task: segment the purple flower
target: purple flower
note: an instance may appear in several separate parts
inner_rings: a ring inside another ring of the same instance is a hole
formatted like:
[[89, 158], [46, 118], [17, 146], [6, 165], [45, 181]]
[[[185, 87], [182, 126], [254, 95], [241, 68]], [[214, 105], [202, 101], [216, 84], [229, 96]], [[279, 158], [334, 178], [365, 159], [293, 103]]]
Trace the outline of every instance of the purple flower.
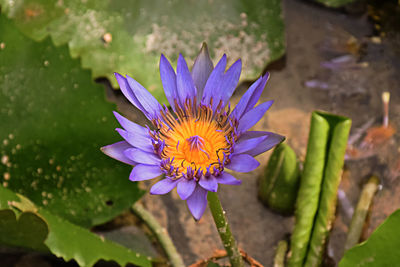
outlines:
[[178, 59], [176, 73], [163, 54], [160, 60], [160, 74], [166, 97], [171, 105], [171, 110], [162, 105], [142, 86], [132, 78], [115, 73], [116, 78], [124, 95], [130, 102], [144, 113], [151, 123], [150, 127], [143, 127], [114, 112], [116, 117], [123, 129], [116, 129], [124, 141], [103, 147], [102, 151], [109, 156], [120, 161], [134, 166], [130, 176], [130, 181], [139, 181], [151, 179], [164, 174], [162, 180], [153, 185], [150, 194], [165, 194], [176, 187], [180, 197], [187, 202], [188, 207], [195, 219], [201, 219], [207, 205], [207, 191], [216, 192], [219, 184], [240, 185], [241, 181], [225, 171], [225, 168], [238, 172], [249, 172], [259, 167], [259, 162], [253, 157], [270, 149], [284, 140], [284, 137], [271, 132], [247, 131], [260, 120], [272, 105], [273, 100], [256, 105], [270, 75], [262, 76], [250, 86], [235, 108], [231, 111], [229, 101], [238, 83], [242, 65], [241, 60], [237, 61], [225, 72], [227, 61], [225, 54], [214, 68], [206, 46], [204, 45], [190, 72], [184, 58], [180, 54]]

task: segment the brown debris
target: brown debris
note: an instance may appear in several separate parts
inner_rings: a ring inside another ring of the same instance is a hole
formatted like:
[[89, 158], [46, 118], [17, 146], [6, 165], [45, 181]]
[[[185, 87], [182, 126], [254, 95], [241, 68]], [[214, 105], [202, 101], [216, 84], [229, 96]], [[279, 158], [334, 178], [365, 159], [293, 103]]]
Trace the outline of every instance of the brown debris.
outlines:
[[[227, 253], [225, 250], [217, 249], [216, 249], [211, 257], [207, 259], [200, 260], [197, 262], [189, 266], [190, 267], [206, 267], [209, 262], [212, 262], [217, 260], [223, 258], [227, 257]], [[264, 267], [263, 265], [253, 258], [247, 254], [244, 250], [240, 249], [240, 253], [241, 253], [243, 259], [252, 267]]]

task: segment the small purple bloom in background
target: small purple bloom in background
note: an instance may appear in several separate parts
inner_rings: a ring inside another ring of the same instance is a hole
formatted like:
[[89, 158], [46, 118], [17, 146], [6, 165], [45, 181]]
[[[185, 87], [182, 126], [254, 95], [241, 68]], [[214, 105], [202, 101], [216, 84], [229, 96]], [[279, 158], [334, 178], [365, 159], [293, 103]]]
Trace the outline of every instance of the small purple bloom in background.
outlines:
[[179, 55], [176, 73], [163, 54], [160, 60], [160, 74], [166, 97], [171, 105], [172, 110], [160, 105], [156, 99], [142, 86], [132, 78], [115, 73], [116, 78], [125, 97], [135, 106], [142, 111], [152, 124], [151, 128], [138, 125], [115, 112], [116, 117], [123, 129], [116, 129], [124, 141], [103, 147], [102, 151], [109, 156], [120, 161], [134, 166], [130, 176], [130, 181], [139, 181], [151, 179], [163, 175], [162, 180], [153, 185], [150, 194], [166, 194], [176, 187], [180, 197], [187, 202], [188, 207], [195, 219], [201, 219], [207, 205], [207, 191], [217, 192], [218, 184], [238, 185], [242, 182], [226, 172], [224, 168], [239, 172], [249, 172], [259, 167], [259, 162], [253, 157], [270, 149], [284, 140], [284, 137], [274, 133], [261, 131], [247, 131], [262, 118], [274, 101], [265, 102], [255, 106], [267, 82], [269, 75], [262, 76], [254, 82], [240, 100], [236, 107], [231, 112], [229, 101], [238, 83], [242, 67], [241, 60], [237, 61], [225, 72], [227, 61], [225, 54], [214, 68], [206, 46], [204, 45], [190, 72], [183, 56]]

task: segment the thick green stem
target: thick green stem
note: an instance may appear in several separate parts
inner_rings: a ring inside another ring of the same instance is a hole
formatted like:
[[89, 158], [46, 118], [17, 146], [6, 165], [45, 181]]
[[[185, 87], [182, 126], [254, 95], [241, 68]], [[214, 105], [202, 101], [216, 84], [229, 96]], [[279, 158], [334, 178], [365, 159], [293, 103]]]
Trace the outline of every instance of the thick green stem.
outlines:
[[151, 213], [144, 209], [142, 205], [137, 202], [131, 208], [132, 212], [140, 218], [150, 229], [154, 234], [167, 255], [172, 267], [183, 267], [185, 266], [181, 257], [167, 232], [157, 221]]
[[224, 212], [219, 199], [217, 193], [212, 192], [208, 192], [208, 201], [211, 212], [219, 234], [225, 249], [227, 252], [232, 267], [244, 267], [243, 261], [235, 240], [232, 234]]

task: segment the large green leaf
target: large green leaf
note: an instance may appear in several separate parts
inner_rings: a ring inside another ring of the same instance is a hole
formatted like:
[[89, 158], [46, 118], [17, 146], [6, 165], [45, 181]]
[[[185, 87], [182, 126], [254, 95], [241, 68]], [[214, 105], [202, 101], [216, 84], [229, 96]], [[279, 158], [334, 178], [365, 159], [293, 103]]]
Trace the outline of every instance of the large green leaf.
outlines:
[[307, 150], [306, 158], [296, 205], [296, 223], [292, 237], [291, 248], [292, 254], [289, 260], [289, 266], [319, 266], [321, 262], [325, 243], [333, 221], [336, 208], [336, 199], [337, 191], [341, 178], [341, 174], [344, 162], [344, 157], [351, 125], [351, 121], [349, 118], [322, 112], [313, 112]]
[[112, 115], [113, 105], [104, 100], [104, 88], [93, 83], [89, 71], [81, 69], [79, 61], [71, 59], [66, 46], [55, 48], [48, 38], [39, 44], [22, 35], [9, 20], [1, 15], [0, 22], [1, 44], [0, 57], [0, 152], [1, 159], [0, 170], [0, 184], [28, 197], [36, 204], [44, 207], [55, 214], [86, 227], [102, 223], [112, 218], [128, 207], [142, 195], [136, 184], [128, 180], [129, 168], [102, 154], [98, 148], [119, 140], [117, 135], [113, 130], [117, 125]]
[[384, 266], [398, 266], [400, 259], [399, 246], [400, 248], [400, 210], [397, 210], [386, 219], [371, 235], [366, 241], [358, 245], [347, 251], [342, 259], [339, 263], [339, 267], [364, 267], [371, 266], [369, 267]]
[[329, 124], [323, 117], [316, 113], [312, 113], [311, 124], [307, 148], [307, 152], [296, 204], [295, 216], [296, 214], [296, 222], [294, 230], [291, 237], [291, 256], [288, 263], [289, 267], [303, 266], [303, 263], [306, 256], [308, 246], [311, 236], [314, 219], [317, 212], [324, 170], [326, 154], [327, 154], [329, 130]]
[[53, 214], [42, 208], [33, 206], [26, 207], [23, 202], [29, 201], [23, 197], [15, 195], [12, 191], [0, 186], [0, 244], [19, 247], [24, 247], [43, 250], [48, 250], [57, 256], [62, 258], [66, 261], [73, 259], [81, 266], [91, 266], [101, 259], [106, 260], [113, 260], [123, 266], [128, 263], [132, 263], [141, 266], [151, 266], [151, 262], [152, 258], [138, 253], [96, 235], [85, 229], [71, 223]]
[[208, 42], [211, 55], [219, 57], [226, 52], [232, 61], [242, 57], [244, 65], [243, 79], [253, 79], [260, 74], [266, 64], [281, 57], [285, 51], [284, 38], [284, 29], [280, 0], [265, 0], [245, 1], [241, 0], [207, 1], [194, 1], [176, 0], [172, 1], [140, 0], [131, 1], [117, 0], [70, 0], [66, 1], [48, 0], [36, 0], [14, 1], [0, 0], [0, 4], [8, 17], [15, 20], [19, 29], [35, 40], [41, 40], [50, 34], [56, 45], [68, 43], [72, 57], [80, 56], [84, 67], [92, 69], [94, 77], [104, 76], [109, 78], [115, 87], [118, 87], [112, 73], [117, 72], [131, 75], [146, 87], [160, 100], [165, 100], [158, 74], [158, 64], [160, 53], [164, 53], [174, 61], [180, 52], [188, 59], [194, 59], [203, 40]]
[[327, 155], [324, 171], [324, 176], [321, 188], [321, 192], [318, 209], [314, 224], [308, 252], [305, 264], [304, 266], [320, 266], [327, 238], [335, 216], [337, 197], [337, 193], [341, 178], [348, 138], [351, 126], [351, 122], [350, 118], [319, 112], [318, 115], [324, 118], [329, 123], [330, 129], [329, 145]]

